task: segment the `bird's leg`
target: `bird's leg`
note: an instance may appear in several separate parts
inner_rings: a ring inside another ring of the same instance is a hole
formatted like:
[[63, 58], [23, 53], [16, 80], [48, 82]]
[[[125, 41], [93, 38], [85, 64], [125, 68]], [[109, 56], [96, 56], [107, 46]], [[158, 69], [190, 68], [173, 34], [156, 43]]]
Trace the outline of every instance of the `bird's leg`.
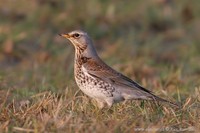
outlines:
[[123, 105], [126, 105], [128, 100], [129, 99], [126, 99], [123, 101]]
[[112, 108], [111, 107], [113, 104], [114, 103], [113, 98], [110, 98], [106, 99], [106, 102], [108, 106], [108, 108]]
[[100, 108], [98, 109], [103, 109], [105, 105], [103, 101], [98, 99], [96, 99], [97, 103], [97, 106]]

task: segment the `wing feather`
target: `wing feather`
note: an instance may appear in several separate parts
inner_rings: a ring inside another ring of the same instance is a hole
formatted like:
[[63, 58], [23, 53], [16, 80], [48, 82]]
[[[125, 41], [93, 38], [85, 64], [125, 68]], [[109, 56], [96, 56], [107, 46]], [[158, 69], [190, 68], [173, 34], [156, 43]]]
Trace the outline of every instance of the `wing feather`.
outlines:
[[97, 62], [95, 60], [91, 59], [87, 61], [89, 62], [84, 63], [83, 66], [87, 71], [88, 73], [89, 74], [104, 81], [108, 82], [112, 84], [114, 83], [118, 85], [135, 89], [144, 91], [145, 92], [150, 93], [152, 92], [148, 90], [143, 87], [134, 81], [123, 75], [119, 73], [101, 61]]

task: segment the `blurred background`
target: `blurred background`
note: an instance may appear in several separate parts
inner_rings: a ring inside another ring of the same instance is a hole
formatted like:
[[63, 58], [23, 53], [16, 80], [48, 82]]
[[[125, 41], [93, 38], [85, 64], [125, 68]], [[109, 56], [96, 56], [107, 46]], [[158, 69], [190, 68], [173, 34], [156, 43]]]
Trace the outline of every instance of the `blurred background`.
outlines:
[[50, 90], [57, 93], [62, 93], [66, 87], [77, 90], [73, 76], [74, 49], [67, 40], [58, 36], [58, 33], [69, 32], [76, 29], [81, 29], [87, 32], [93, 40], [99, 54], [106, 63], [155, 92], [162, 92], [177, 96], [176, 95], [178, 91], [183, 99], [194, 92], [195, 87], [199, 86], [200, 80], [200, 5], [198, 0], [183, 0], [179, 1], [175, 0], [140, 0], [136, 1], [130, 0], [125, 1], [117, 0], [59, 0], [0, 0], [0, 92], [3, 93], [9, 89], [12, 96], [18, 98], [28, 97], [37, 93]]

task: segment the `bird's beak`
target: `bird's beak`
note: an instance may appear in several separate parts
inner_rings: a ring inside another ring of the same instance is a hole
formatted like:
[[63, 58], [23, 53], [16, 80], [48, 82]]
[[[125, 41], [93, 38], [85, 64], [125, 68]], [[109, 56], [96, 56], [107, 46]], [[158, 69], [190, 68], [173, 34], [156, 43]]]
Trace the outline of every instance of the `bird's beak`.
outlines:
[[62, 33], [64, 34], [59, 34], [59, 35], [68, 39], [70, 38], [70, 35], [67, 33]]

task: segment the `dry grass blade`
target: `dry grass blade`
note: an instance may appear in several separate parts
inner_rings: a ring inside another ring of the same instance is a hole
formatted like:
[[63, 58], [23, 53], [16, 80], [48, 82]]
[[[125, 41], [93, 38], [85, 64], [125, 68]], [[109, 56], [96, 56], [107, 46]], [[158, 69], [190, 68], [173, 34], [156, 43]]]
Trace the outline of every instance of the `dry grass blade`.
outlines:
[[6, 92], [4, 91], [0, 91], [0, 109], [3, 107], [8, 99], [8, 97], [10, 93], [10, 89], [9, 88]]
[[191, 102], [191, 97], [188, 97], [186, 100], [186, 101], [183, 106], [183, 109], [185, 109], [188, 104], [189, 106], [190, 100]]
[[17, 127], [13, 127], [14, 132], [15, 131], [26, 132], [34, 132], [36, 130], [33, 129], [29, 129]]

